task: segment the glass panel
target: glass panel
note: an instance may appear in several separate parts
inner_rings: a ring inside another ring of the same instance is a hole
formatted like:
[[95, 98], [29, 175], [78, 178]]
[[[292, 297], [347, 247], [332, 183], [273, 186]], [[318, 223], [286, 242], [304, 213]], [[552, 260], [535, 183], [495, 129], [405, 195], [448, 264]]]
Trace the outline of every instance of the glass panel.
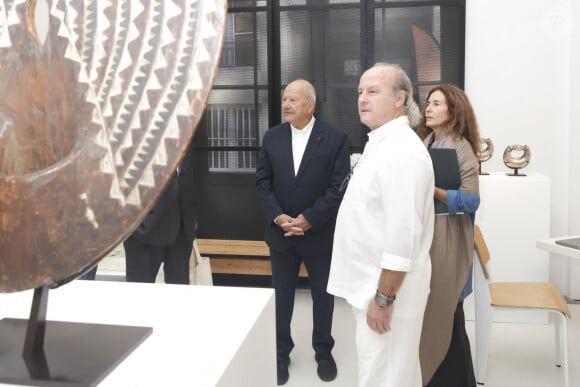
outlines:
[[[280, 6], [302, 6], [315, 4], [318, 5], [323, 2], [326, 6], [326, 1], [316, 0], [280, 0]], [[327, 0], [329, 5], [338, 4], [350, 4], [354, 3], [356, 4], [360, 3], [360, 0]]]
[[252, 7], [256, 6], [257, 7], [266, 6], [267, 4], [267, 0], [229, 0], [228, 5], [229, 9], [231, 9], [237, 7]]
[[[222, 48], [220, 66], [220, 70], [227, 67], [231, 67], [235, 66], [235, 49], [234, 26], [235, 26], [233, 14], [228, 14], [224, 34], [223, 44]], [[219, 79], [219, 74], [217, 79]]]
[[282, 87], [294, 79], [303, 78], [313, 83], [317, 92], [316, 116], [336, 124], [355, 133], [351, 139], [354, 145], [360, 142], [358, 130], [360, 126], [356, 104], [356, 88], [361, 71], [361, 26], [360, 7], [356, 6], [350, 9], [332, 9], [309, 11], [299, 10], [281, 12], [281, 75]]
[[255, 53], [254, 48], [254, 38], [253, 34], [251, 35], [238, 35], [236, 38], [236, 44], [235, 53], [236, 65], [237, 67], [246, 66], [253, 66], [254, 62], [254, 57]]
[[[254, 90], [214, 90], [210, 97], [206, 111], [206, 121], [207, 144], [211, 147], [250, 147], [258, 145], [258, 132], [256, 114], [256, 107], [254, 101]], [[208, 163], [210, 172], [254, 172], [256, 167], [256, 157], [255, 152], [241, 149], [237, 150], [216, 150], [208, 152]]]
[[256, 36], [257, 40], [257, 68], [256, 68], [258, 80], [257, 81], [258, 85], [268, 85], [268, 60], [269, 56], [268, 49], [268, 42], [269, 38], [267, 32], [267, 17], [266, 12], [256, 12], [256, 18], [257, 32]]
[[312, 77], [311, 71], [312, 49], [311, 13], [306, 11], [284, 11], [280, 13], [280, 41], [281, 63], [281, 82], [284, 85], [293, 80], [299, 78], [310, 80]]
[[234, 13], [235, 31], [236, 34], [243, 33], [253, 33], [253, 13], [240, 13]]
[[242, 85], [255, 85], [257, 74], [259, 84], [266, 85], [268, 77], [267, 64], [268, 59], [267, 46], [268, 40], [266, 18], [266, 12], [235, 12], [229, 13], [225, 32], [219, 72], [216, 77], [215, 86]]
[[264, 90], [260, 90], [258, 93], [258, 103], [259, 137], [259, 142], [261, 146], [262, 140], [265, 133], [268, 129], [269, 123], [269, 95], [268, 91]]
[[376, 62], [390, 62], [399, 64], [411, 75], [411, 71], [414, 67], [414, 45], [412, 31], [412, 24], [432, 25], [432, 7], [417, 7], [413, 8], [387, 8], [377, 9], [375, 13], [375, 42]]
[[[408, 74], [416, 89], [416, 94], [420, 91], [424, 94], [434, 85], [445, 82], [461, 85], [463, 80], [462, 65], [463, 61], [462, 52], [463, 36], [461, 32], [462, 20], [460, 16], [461, 9], [454, 7], [427, 6], [425, 7], [391, 8], [377, 9], [375, 13], [375, 48], [376, 62], [387, 62], [396, 63], [402, 66]], [[424, 96], [416, 95], [415, 98], [420, 105], [424, 107]]]
[[307, 4], [307, 0], [280, 0], [280, 6], [284, 7], [285, 6], [302, 6]]

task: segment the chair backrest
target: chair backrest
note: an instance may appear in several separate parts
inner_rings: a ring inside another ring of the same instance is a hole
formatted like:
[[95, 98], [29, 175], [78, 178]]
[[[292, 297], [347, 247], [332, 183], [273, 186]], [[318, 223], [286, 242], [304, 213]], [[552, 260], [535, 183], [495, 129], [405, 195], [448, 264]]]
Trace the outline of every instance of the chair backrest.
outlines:
[[478, 225], [474, 225], [474, 239], [476, 254], [480, 262], [485, 278], [489, 280], [490, 277], [487, 269], [487, 265], [490, 259], [490, 255], [489, 250], [483, 237], [483, 235]]

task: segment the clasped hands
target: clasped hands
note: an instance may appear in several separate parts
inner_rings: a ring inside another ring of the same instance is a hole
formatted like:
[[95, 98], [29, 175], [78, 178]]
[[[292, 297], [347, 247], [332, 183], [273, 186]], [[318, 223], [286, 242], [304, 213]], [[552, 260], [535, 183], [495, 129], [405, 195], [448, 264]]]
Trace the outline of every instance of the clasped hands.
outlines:
[[311, 224], [308, 221], [302, 214], [299, 215], [295, 218], [285, 214], [281, 214], [275, 219], [275, 223], [285, 232], [284, 236], [288, 237], [291, 236], [295, 236], [304, 235], [305, 232], [312, 228]]

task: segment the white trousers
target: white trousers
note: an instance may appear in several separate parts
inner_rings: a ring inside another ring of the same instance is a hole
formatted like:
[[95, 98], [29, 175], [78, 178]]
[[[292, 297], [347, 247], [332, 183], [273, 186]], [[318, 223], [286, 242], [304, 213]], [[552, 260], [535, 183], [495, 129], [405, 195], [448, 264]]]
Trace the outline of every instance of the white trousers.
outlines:
[[423, 316], [415, 318], [399, 318], [393, 317], [391, 321], [391, 330], [387, 333], [379, 334], [370, 329], [366, 320], [366, 310], [353, 308], [356, 325], [356, 344], [358, 356], [359, 374], [359, 387], [422, 387], [422, 382], [419, 358], [419, 345]]

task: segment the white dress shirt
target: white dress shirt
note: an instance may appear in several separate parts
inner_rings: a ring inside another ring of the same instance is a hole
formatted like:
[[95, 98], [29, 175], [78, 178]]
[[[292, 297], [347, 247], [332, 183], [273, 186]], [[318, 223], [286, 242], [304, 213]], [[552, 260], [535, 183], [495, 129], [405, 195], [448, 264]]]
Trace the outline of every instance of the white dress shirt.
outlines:
[[308, 124], [302, 129], [297, 129], [291, 125], [292, 137], [292, 147], [294, 167], [294, 172], [297, 176], [299, 168], [301, 162], [315, 121], [315, 117], [312, 117]]
[[428, 295], [431, 269], [429, 254], [433, 233], [434, 221], [433, 195], [434, 191], [434, 180], [432, 163], [429, 154], [417, 135], [409, 126], [407, 116], [402, 116], [385, 124], [369, 133], [369, 140], [350, 180], [339, 210], [334, 238], [333, 253], [327, 292], [346, 299], [354, 307], [365, 310], [375, 294], [382, 268], [408, 273], [397, 293], [393, 317], [413, 317], [422, 316]]

